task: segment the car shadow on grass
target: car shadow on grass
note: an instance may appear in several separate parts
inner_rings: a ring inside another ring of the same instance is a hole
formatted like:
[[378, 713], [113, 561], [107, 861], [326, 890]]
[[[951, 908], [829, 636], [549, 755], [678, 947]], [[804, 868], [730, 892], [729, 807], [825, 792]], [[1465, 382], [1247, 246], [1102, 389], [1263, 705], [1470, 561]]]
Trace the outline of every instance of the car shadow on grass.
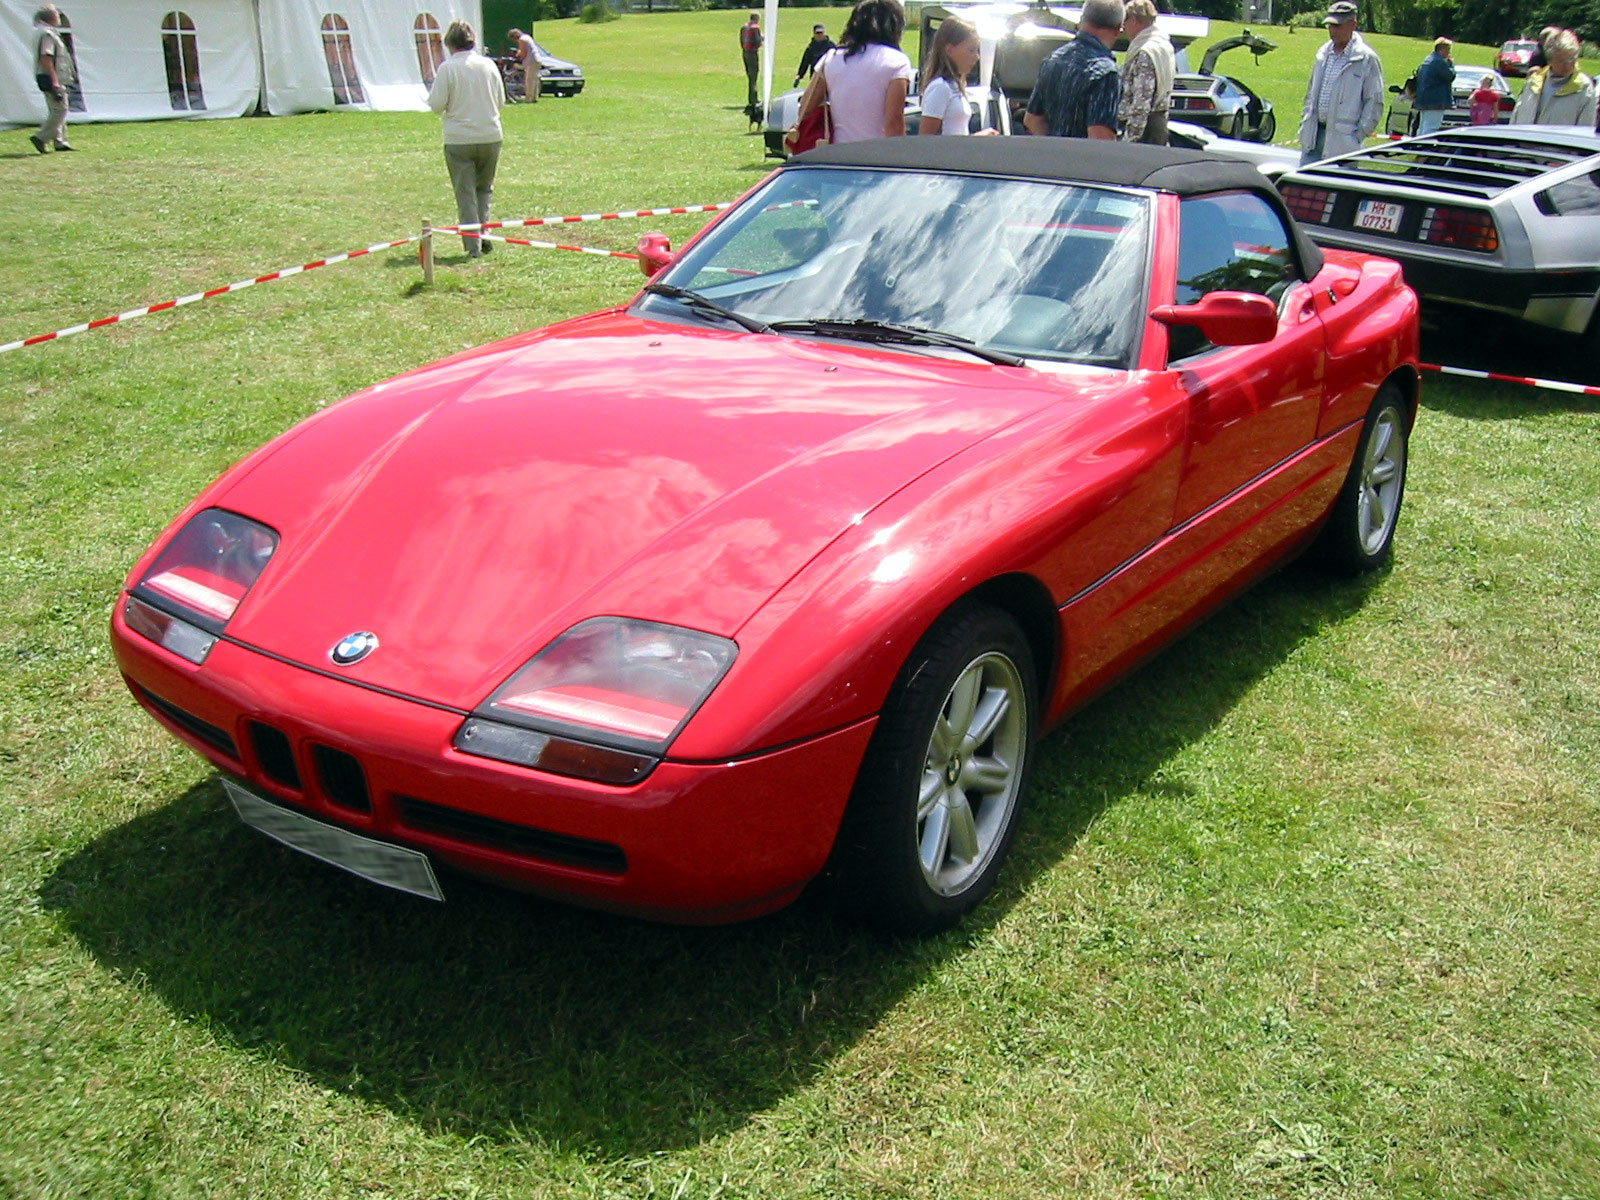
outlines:
[[[1517, 377], [1559, 381], [1588, 386], [1600, 386], [1600, 362], [1594, 354], [1592, 340], [1478, 314], [1456, 313], [1448, 319], [1434, 318], [1424, 323], [1421, 351], [1422, 362]], [[1529, 385], [1481, 381], [1481, 386], [1453, 387], [1445, 392], [1445, 405], [1458, 415], [1469, 417], [1527, 416], [1532, 411], [1594, 410], [1597, 398]], [[1458, 383], [1462, 378], [1430, 373], [1424, 375], [1423, 404], [1436, 408], [1437, 383], [1442, 377]], [[1511, 403], [1501, 403], [1510, 388]]]
[[1170, 757], [1213, 728], [1243, 694], [1302, 642], [1359, 609], [1371, 582], [1336, 584], [1293, 570], [1267, 581], [1081, 713], [1041, 747], [1033, 804], [998, 893], [957, 931], [922, 941], [890, 939], [833, 919], [812, 899], [757, 922], [710, 929], [658, 926], [572, 909], [447, 875], [448, 904], [439, 905], [380, 889], [287, 850], [239, 825], [214, 778], [104, 834], [67, 859], [41, 888], [41, 900], [98, 960], [219, 1040], [427, 1128], [466, 1138], [533, 1143], [620, 1162], [733, 1132], [810, 1082], [943, 964], [989, 936], [1043, 871], [1059, 866], [1097, 814], [1143, 787]]

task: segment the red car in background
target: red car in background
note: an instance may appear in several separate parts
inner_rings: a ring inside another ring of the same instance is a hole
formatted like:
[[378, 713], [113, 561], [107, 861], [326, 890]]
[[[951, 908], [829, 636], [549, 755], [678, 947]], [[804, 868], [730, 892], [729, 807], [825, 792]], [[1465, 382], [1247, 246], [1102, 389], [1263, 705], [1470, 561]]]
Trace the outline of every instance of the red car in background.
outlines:
[[1417, 304], [1392, 261], [1314, 247], [1256, 168], [1185, 151], [1064, 139], [906, 138], [823, 148], [790, 161], [673, 256], [658, 234], [640, 240], [651, 282], [629, 303], [467, 352], [357, 392], [251, 454], [203, 492], [137, 562], [114, 609], [111, 640], [128, 687], [153, 718], [215, 765], [239, 817], [287, 845], [378, 882], [442, 900], [441, 865], [602, 909], [676, 921], [735, 921], [785, 905], [820, 875], [864, 918], [900, 931], [946, 928], [990, 892], [1015, 834], [1038, 737], [1095, 694], [1263, 574], [1308, 548], [1337, 570], [1370, 571], [1391, 557], [1418, 397]]
[[1495, 68], [1501, 75], [1509, 77], [1522, 77], [1527, 75], [1533, 57], [1539, 46], [1538, 40], [1529, 39], [1513, 39], [1505, 42], [1497, 53], [1495, 59]]

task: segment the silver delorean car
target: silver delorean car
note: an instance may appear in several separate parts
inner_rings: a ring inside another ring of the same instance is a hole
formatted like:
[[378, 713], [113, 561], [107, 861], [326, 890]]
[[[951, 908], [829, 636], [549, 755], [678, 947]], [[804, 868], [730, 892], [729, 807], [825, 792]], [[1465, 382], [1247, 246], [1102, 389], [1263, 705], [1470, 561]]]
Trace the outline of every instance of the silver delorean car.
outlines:
[[1371, 147], [1285, 173], [1277, 183], [1288, 207], [1306, 232], [1322, 246], [1379, 254], [1402, 262], [1407, 282], [1428, 305], [1460, 306], [1502, 314], [1530, 324], [1585, 337], [1597, 351], [1600, 347], [1600, 135], [1581, 127], [1516, 125], [1447, 129], [1435, 134]]

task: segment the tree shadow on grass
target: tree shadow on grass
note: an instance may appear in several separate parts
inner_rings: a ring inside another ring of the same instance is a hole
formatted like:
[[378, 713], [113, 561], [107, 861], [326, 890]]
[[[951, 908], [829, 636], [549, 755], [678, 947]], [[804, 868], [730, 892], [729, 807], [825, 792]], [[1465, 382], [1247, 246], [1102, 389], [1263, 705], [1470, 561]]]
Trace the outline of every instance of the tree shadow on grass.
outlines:
[[656, 926], [575, 910], [447, 876], [448, 905], [437, 905], [374, 887], [286, 850], [238, 824], [214, 779], [106, 833], [64, 862], [41, 889], [41, 899], [103, 965], [155, 991], [171, 1009], [227, 1042], [437, 1131], [508, 1141], [529, 1140], [621, 1162], [725, 1134], [804, 1086], [942, 963], [987, 936], [1040, 872], [1061, 861], [1098, 813], [1145, 784], [1170, 756], [1209, 731], [1247, 690], [1301, 642], [1358, 609], [1370, 583], [1332, 585], [1295, 571], [1267, 581], [1082, 713], [1042, 746], [1033, 805], [1000, 892], [960, 929], [923, 942], [895, 941], [834, 920], [810, 900], [756, 923], [709, 929]]

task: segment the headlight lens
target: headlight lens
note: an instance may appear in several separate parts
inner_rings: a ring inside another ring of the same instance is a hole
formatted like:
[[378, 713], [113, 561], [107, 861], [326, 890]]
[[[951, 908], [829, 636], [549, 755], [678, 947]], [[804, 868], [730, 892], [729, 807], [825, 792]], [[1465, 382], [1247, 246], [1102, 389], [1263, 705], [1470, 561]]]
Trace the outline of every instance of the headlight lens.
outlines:
[[130, 627], [194, 662], [200, 663], [276, 550], [279, 535], [260, 523], [220, 509], [207, 509], [195, 515], [174, 537], [135, 586], [126, 611]]
[[602, 617], [584, 621], [561, 635], [492, 694], [462, 728], [454, 743], [461, 751], [610, 782], [632, 782], [650, 769], [731, 666], [738, 649], [732, 641], [702, 632], [628, 618]]

